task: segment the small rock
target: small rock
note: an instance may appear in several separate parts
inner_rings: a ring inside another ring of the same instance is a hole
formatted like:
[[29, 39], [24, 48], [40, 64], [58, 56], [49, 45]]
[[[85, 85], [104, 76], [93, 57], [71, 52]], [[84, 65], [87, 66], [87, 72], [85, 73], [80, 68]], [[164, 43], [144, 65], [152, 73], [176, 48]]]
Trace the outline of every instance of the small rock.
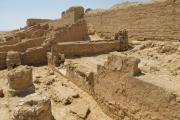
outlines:
[[169, 63], [170, 63], [173, 61], [171, 60], [166, 61]]
[[175, 71], [171, 71], [171, 73], [174, 77], [175, 76], [179, 74]]
[[3, 89], [0, 89], [0, 97], [4, 97]]
[[48, 73], [48, 75], [54, 75], [54, 73], [51, 69]]
[[41, 78], [41, 76], [39, 75], [37, 75], [36, 78]]
[[67, 87], [67, 84], [63, 83], [62, 82], [62, 86]]
[[55, 81], [55, 79], [53, 77], [51, 80], [50, 78], [47, 82], [46, 80], [46, 85], [48, 85], [48, 86], [53, 84]]
[[66, 105], [70, 105], [72, 103], [73, 99], [71, 97], [67, 97], [69, 98], [63, 100], [63, 104]]
[[41, 83], [39, 79], [35, 79], [34, 82], [36, 84], [40, 84]]
[[79, 98], [80, 97], [79, 94], [76, 94], [71, 97], [75, 98]]

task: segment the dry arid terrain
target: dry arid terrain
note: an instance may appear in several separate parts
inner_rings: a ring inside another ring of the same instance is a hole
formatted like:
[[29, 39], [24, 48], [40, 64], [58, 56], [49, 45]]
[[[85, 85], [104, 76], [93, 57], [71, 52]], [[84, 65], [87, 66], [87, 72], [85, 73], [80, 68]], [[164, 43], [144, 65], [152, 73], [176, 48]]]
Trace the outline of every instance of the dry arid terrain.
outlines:
[[178, 21], [180, 16], [180, 2], [177, 0], [153, 0], [149, 3], [131, 3], [127, 2], [115, 5], [109, 9], [85, 9], [80, 6], [71, 7], [61, 13], [61, 18], [55, 20], [33, 18], [27, 19], [25, 27], [17, 30], [5, 32], [0, 32], [0, 120], [180, 120], [180, 25]]

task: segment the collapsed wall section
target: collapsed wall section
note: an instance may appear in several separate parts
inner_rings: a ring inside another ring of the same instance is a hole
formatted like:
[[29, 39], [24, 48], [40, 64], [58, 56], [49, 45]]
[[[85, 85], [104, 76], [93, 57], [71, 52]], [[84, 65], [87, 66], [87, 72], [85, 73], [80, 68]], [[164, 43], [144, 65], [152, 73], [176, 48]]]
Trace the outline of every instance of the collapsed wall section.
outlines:
[[132, 40], [165, 40], [180, 41], [180, 25], [178, 21], [180, 20], [180, 2], [177, 0], [168, 0], [165, 2], [154, 3], [148, 4], [141, 4], [136, 6], [132, 6], [130, 7], [112, 10], [108, 10], [104, 12], [98, 12], [94, 14], [87, 14], [86, 13], [85, 18], [88, 24], [92, 24], [94, 27], [96, 31], [100, 36], [110, 38], [120, 29], [127, 29], [129, 33], [129, 38]]

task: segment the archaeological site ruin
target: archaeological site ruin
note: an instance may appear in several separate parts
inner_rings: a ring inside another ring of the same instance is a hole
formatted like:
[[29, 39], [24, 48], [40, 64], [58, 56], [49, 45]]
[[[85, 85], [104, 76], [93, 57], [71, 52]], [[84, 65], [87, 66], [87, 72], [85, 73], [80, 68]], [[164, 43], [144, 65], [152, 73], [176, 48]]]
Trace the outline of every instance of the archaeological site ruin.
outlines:
[[115, 5], [108, 9], [92, 9], [79, 6], [74, 6], [62, 12], [60, 18], [55, 20], [47, 19], [31, 18], [27, 19], [25, 27], [16, 30], [0, 33], [0, 120], [180, 120], [180, 0], [152, 0], [152, 2], [146, 3], [129, 2]]

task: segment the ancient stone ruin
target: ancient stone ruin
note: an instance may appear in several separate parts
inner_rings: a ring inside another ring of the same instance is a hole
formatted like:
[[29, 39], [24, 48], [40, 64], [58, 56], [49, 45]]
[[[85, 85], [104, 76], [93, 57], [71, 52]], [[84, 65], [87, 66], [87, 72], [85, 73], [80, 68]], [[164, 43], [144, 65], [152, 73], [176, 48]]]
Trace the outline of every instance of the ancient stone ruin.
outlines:
[[32, 18], [28, 19], [24, 28], [6, 33], [0, 33], [0, 70], [0, 113], [2, 113], [0, 119], [5, 120], [180, 120], [180, 114], [180, 53], [180, 42], [179, 26], [178, 22], [180, 13], [180, 2], [176, 0], [154, 0], [149, 4], [137, 3], [125, 3], [116, 5], [109, 9], [105, 10], [94, 10], [89, 8], [85, 10], [83, 7], [79, 6], [72, 7], [62, 12], [61, 17], [55, 20]]
[[14, 69], [10, 70], [7, 76], [9, 87], [9, 91], [12, 96], [17, 95], [21, 95], [31, 93], [35, 91], [34, 84], [33, 86], [32, 73], [32, 68], [28, 66], [20, 66]]

